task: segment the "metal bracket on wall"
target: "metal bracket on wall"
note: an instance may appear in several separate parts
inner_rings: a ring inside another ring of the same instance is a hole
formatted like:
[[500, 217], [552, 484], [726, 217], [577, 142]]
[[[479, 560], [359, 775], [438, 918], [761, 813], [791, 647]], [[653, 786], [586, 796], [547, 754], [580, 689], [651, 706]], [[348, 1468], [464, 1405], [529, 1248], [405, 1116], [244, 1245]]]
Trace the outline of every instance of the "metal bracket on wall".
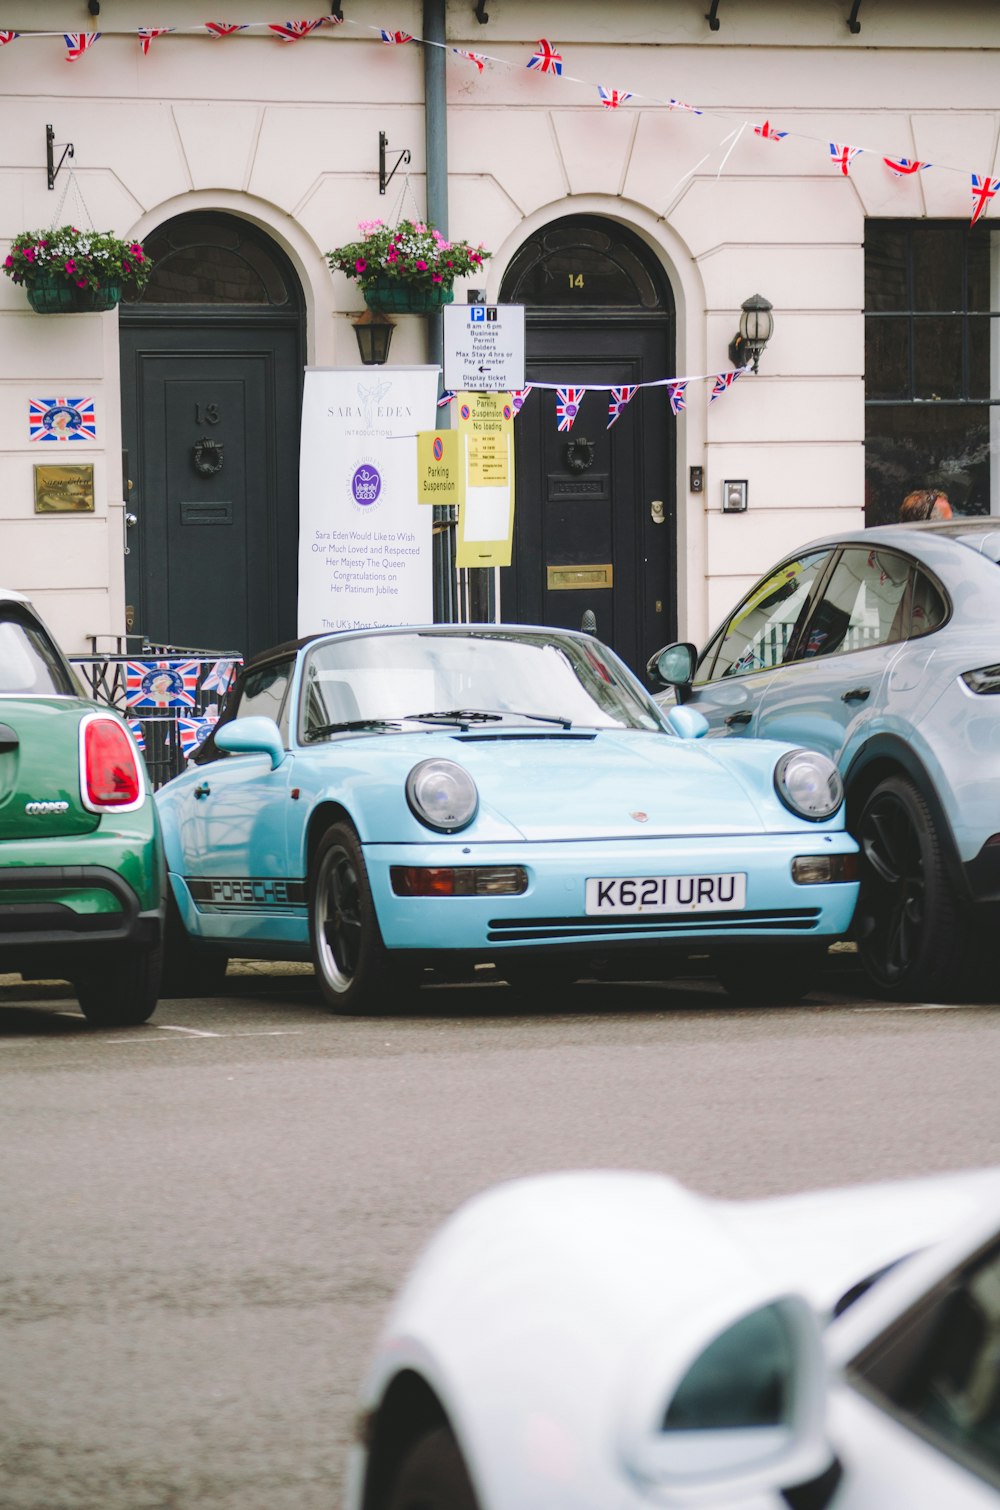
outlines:
[[489, 15], [486, 9], [486, 0], [476, 0], [474, 11], [475, 17], [480, 24], [487, 24], [489, 20]]
[[860, 33], [861, 27], [860, 21], [857, 18], [861, 6], [862, 0], [853, 0], [850, 16], [846, 23], [850, 32], [854, 34]]
[[379, 131], [379, 189], [380, 195], [384, 195], [388, 184], [391, 180], [401, 163], [411, 163], [411, 153], [409, 149], [403, 149], [391, 171], [386, 175], [386, 155], [388, 148], [386, 132]]
[[721, 24], [717, 15], [719, 0], [711, 0], [711, 5], [710, 12], [706, 13], [705, 18], [708, 22], [709, 26], [712, 31], [719, 31]]
[[53, 190], [56, 178], [66, 157], [74, 158], [74, 147], [72, 143], [64, 144], [57, 144], [63, 146], [63, 151], [58, 164], [54, 164], [54, 130], [50, 123], [46, 128], [47, 180], [49, 190]]
[[338, 0], [331, 0], [330, 9], [330, 14], [332, 18], [338, 22], [343, 22], [344, 19], [341, 5]]

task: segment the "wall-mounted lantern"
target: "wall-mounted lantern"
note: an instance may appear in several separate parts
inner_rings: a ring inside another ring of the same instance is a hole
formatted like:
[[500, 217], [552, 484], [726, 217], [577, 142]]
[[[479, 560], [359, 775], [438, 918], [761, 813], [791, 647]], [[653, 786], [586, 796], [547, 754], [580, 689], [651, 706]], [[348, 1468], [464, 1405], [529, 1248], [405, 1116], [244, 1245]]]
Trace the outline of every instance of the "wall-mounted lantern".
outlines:
[[729, 346], [729, 357], [735, 367], [744, 367], [751, 363], [755, 374], [758, 370], [759, 358], [773, 333], [774, 323], [771, 303], [757, 293], [743, 302], [738, 332]]
[[388, 356], [394, 324], [385, 314], [369, 309], [353, 324], [355, 332], [361, 360], [364, 365], [380, 365], [385, 363]]

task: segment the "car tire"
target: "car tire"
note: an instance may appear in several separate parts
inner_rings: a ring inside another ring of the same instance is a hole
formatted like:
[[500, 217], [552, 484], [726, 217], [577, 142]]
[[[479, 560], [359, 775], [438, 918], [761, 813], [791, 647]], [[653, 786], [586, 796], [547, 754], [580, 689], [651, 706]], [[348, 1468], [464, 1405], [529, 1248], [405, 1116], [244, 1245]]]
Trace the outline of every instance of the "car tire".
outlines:
[[113, 956], [107, 955], [77, 973], [72, 981], [79, 1005], [89, 1024], [95, 1027], [122, 1027], [139, 1025], [148, 1021], [156, 1007], [160, 991], [162, 967], [162, 948], [158, 943], [154, 948], [124, 950]]
[[201, 947], [192, 940], [185, 927], [172, 892], [168, 890], [166, 913], [163, 976], [161, 990], [162, 997], [178, 999], [216, 996], [221, 994], [227, 970], [229, 956], [210, 947]]
[[854, 829], [861, 848], [860, 889], [854, 924], [860, 962], [878, 994], [894, 999], [934, 1000], [962, 995], [975, 957], [947, 873], [943, 848], [928, 805], [918, 788], [904, 776], [892, 776], [882, 781], [866, 799]]
[[384, 1504], [384, 1510], [478, 1510], [478, 1502], [454, 1434], [443, 1424], [419, 1438], [406, 1451]]
[[737, 951], [720, 957], [713, 965], [716, 977], [728, 996], [742, 1006], [780, 1006], [797, 1004], [815, 988], [826, 961], [827, 947], [825, 943], [787, 953], [775, 945], [773, 959], [764, 960], [758, 951], [748, 955]]
[[339, 1013], [369, 1014], [383, 1009], [395, 975], [381, 935], [360, 841], [349, 823], [334, 823], [321, 838], [310, 871], [309, 904], [309, 928], [312, 959], [320, 991], [327, 1006]]

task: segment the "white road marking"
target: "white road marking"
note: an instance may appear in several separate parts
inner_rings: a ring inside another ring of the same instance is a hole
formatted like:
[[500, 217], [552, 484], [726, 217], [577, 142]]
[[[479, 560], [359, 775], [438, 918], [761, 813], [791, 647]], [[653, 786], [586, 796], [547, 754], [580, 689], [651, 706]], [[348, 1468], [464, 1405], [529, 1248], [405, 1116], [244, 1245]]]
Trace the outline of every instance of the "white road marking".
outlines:
[[182, 1026], [156, 1023], [151, 1025], [157, 1029], [163, 1031], [172, 1031], [191, 1036], [214, 1038], [225, 1036], [225, 1035], [205, 1030], [200, 1030]]

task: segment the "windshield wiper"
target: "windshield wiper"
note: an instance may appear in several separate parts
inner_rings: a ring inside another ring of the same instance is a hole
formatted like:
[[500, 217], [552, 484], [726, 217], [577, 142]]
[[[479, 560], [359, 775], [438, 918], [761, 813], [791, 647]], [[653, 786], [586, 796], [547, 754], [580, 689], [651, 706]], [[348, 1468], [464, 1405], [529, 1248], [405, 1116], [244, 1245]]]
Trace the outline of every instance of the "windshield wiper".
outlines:
[[323, 725], [307, 730], [304, 737], [306, 742], [311, 742], [333, 733], [361, 730], [398, 729], [402, 727], [401, 722], [371, 718], [336, 722]]
[[473, 709], [455, 709], [446, 711], [431, 711], [406, 715], [407, 721], [452, 723], [462, 726], [475, 722], [499, 721], [504, 715], [499, 713]]
[[561, 725], [565, 729], [570, 729], [572, 725], [572, 720], [563, 716], [555, 715], [542, 715], [511, 710], [506, 716]]

